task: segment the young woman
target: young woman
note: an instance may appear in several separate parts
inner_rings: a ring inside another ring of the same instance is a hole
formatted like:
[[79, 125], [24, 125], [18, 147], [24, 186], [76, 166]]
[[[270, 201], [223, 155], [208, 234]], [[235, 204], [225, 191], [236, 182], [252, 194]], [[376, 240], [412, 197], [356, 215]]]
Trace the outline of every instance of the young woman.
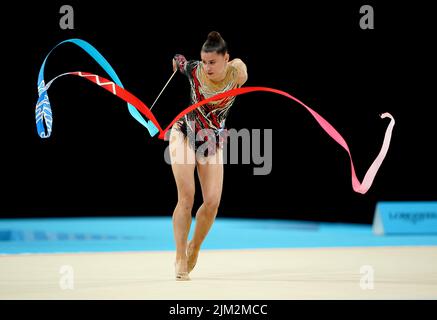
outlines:
[[[173, 220], [174, 236], [176, 244], [176, 257], [175, 266], [176, 280], [190, 280], [189, 275], [196, 263], [200, 248], [214, 221], [217, 213], [221, 197], [223, 182], [223, 144], [226, 139], [225, 120], [230, 108], [234, 101], [235, 97], [231, 97], [206, 104], [186, 115], [173, 125], [170, 135], [170, 156], [178, 194], [178, 201], [173, 214]], [[173, 60], [173, 71], [178, 70], [188, 77], [191, 87], [191, 103], [196, 103], [215, 95], [242, 86], [247, 80], [247, 70], [245, 65], [239, 58], [230, 61], [226, 43], [218, 32], [213, 31], [209, 33], [200, 53], [201, 61], [187, 61], [183, 55], [177, 54]], [[196, 167], [201, 187], [203, 202], [196, 214], [196, 223], [194, 235], [191, 241], [187, 242], [192, 219], [192, 212], [195, 190], [195, 178], [194, 174]]]

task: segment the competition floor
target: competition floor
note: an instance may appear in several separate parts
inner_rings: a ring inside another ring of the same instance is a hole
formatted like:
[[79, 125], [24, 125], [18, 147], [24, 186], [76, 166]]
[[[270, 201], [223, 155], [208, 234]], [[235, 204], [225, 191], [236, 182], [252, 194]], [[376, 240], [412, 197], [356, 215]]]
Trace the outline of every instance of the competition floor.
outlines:
[[272, 220], [217, 219], [202, 248], [197, 265], [187, 283], [174, 281], [174, 248], [171, 217], [151, 217], [146, 218], [0, 219], [0, 299], [261, 299], [437, 299], [437, 235], [399, 236], [374, 236], [369, 225], [362, 225]]

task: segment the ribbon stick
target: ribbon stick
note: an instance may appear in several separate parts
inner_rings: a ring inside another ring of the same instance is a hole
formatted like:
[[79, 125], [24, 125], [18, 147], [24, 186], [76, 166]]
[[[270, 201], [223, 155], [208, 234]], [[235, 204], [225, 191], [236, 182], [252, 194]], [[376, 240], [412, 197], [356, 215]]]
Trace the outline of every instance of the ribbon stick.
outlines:
[[[72, 43], [80, 47], [94, 59], [108, 74], [111, 78], [119, 87], [124, 88], [122, 83], [115, 71], [109, 63], [92, 45], [85, 41], [80, 39], [68, 39], [57, 44], [47, 55], [43, 62], [39, 72], [37, 85], [38, 89], [38, 95], [39, 95], [36, 106], [35, 113], [36, 124], [38, 133], [41, 138], [46, 138], [50, 136], [52, 131], [52, 124], [53, 122], [51, 106], [47, 92], [48, 86], [45, 85], [44, 78], [44, 71], [46, 62], [51, 52], [59, 46], [65, 43]], [[159, 131], [153, 123], [144, 119], [134, 106], [128, 103], [128, 109], [131, 115], [149, 131], [149, 133], [152, 137], [158, 133]]]
[[177, 70], [175, 70], [163, 88], [155, 100], [150, 108], [150, 110], [152, 110], [154, 106], [163, 92], [170, 82], [174, 76], [176, 74]]

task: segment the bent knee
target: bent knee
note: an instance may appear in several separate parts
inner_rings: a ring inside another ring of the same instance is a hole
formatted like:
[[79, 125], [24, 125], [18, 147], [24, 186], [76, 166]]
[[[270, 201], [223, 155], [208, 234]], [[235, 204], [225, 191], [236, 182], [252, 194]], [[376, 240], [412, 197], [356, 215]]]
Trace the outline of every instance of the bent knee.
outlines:
[[217, 211], [220, 204], [220, 198], [216, 196], [207, 196], [206, 198], [205, 196], [203, 203], [206, 208], [210, 211], [215, 213]]
[[178, 206], [179, 206], [187, 210], [191, 210], [194, 204], [194, 192], [188, 191], [183, 191], [185, 192], [180, 192], [178, 196]]

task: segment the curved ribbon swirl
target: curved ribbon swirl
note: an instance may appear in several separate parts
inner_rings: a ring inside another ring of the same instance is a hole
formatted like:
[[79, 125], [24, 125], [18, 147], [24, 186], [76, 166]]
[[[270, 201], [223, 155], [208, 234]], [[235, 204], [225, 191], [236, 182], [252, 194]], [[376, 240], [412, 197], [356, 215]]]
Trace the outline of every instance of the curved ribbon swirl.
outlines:
[[162, 129], [150, 109], [140, 100], [128, 91], [107, 79], [91, 73], [83, 72], [70, 72], [58, 76], [48, 83], [47, 88], [56, 79], [64, 75], [76, 75], [87, 79], [107, 90], [111, 92], [126, 102], [132, 105], [152, 122], [159, 132], [158, 139], [165, 139], [165, 136], [175, 122], [188, 113], [199, 107], [212, 101], [220, 100], [227, 97], [236, 96], [252, 92], [268, 92], [278, 94], [288, 98], [296, 102], [305, 108], [315, 119], [327, 134], [346, 150], [350, 159], [352, 182], [352, 187], [354, 191], [361, 194], [365, 194], [370, 188], [377, 173], [387, 153], [389, 146], [395, 121], [393, 117], [390, 113], [383, 113], [380, 118], [389, 118], [390, 122], [386, 130], [382, 147], [379, 153], [367, 171], [362, 182], [357, 178], [351, 154], [348, 145], [344, 139], [333, 126], [320, 115], [301, 101], [288, 93], [277, 89], [262, 87], [251, 87], [237, 88], [214, 96], [192, 105], [180, 112], [166, 128]]
[[[37, 84], [39, 97], [38, 98], [35, 111], [36, 124], [38, 133], [41, 138], [46, 138], [50, 136], [52, 131], [52, 123], [53, 121], [51, 107], [47, 92], [49, 85], [45, 85], [44, 78], [44, 71], [46, 62], [51, 52], [59, 46], [65, 43], [72, 43], [80, 47], [94, 59], [106, 72], [119, 87], [124, 88], [123, 84], [110, 64], [92, 45], [85, 41], [80, 39], [68, 39], [57, 44], [47, 55], [43, 62], [39, 72]], [[147, 128], [152, 138], [158, 131], [158, 130], [153, 123], [144, 119], [134, 106], [128, 103], [128, 108], [131, 115], [140, 123]], [[58, 76], [50, 81], [50, 85], [54, 80], [60, 76]]]

